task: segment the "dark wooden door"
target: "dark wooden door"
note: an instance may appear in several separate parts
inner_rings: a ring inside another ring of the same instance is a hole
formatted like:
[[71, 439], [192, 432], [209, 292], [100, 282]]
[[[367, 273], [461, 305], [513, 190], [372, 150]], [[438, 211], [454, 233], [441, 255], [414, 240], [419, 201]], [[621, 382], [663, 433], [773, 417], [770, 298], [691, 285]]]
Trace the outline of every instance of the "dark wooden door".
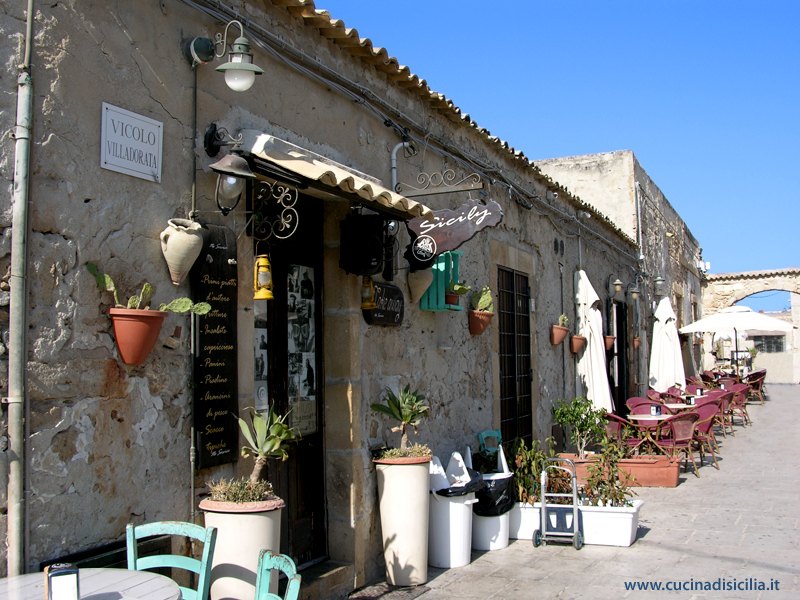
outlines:
[[323, 408], [322, 249], [322, 201], [301, 195], [295, 207], [299, 215], [298, 229], [289, 239], [258, 243], [256, 254], [268, 251], [272, 267], [274, 299], [267, 301], [266, 320], [268, 336], [266, 365], [269, 371], [265, 384], [269, 392], [269, 400], [283, 414], [290, 410], [291, 425], [301, 430], [302, 439], [292, 444], [288, 460], [282, 463], [273, 463], [269, 478], [277, 493], [287, 504], [282, 525], [281, 551], [292, 558], [299, 567], [314, 563], [327, 557], [323, 431]]

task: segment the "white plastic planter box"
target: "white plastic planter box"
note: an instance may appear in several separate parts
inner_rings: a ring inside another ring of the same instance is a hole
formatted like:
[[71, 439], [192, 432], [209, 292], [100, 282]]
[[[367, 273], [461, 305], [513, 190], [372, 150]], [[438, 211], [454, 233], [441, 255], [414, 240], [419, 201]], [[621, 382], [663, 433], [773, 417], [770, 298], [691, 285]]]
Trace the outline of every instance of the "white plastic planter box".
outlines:
[[507, 547], [509, 542], [509, 512], [502, 515], [485, 517], [473, 513], [472, 528], [472, 548], [477, 550], [490, 551], [503, 549]]
[[640, 500], [633, 500], [633, 507], [607, 507], [583, 506], [579, 509], [582, 521], [582, 527], [585, 544], [596, 545], [619, 546], [626, 547], [632, 544], [636, 536], [638, 525], [640, 509], [644, 502]]
[[523, 539], [532, 540], [533, 533], [536, 529], [540, 529], [540, 518], [541, 504], [537, 502], [533, 507], [527, 503], [523, 503], [517, 502], [509, 513], [509, 537], [512, 539]]

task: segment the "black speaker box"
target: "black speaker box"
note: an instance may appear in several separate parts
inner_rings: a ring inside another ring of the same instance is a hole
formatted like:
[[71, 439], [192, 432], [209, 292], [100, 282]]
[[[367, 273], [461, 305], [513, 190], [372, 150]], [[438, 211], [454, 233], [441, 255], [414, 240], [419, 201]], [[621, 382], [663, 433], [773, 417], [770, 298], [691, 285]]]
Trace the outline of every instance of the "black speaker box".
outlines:
[[383, 268], [385, 237], [385, 223], [384, 218], [378, 215], [371, 215], [349, 214], [340, 224], [341, 233], [339, 266], [348, 273], [359, 275], [375, 275], [381, 272]]

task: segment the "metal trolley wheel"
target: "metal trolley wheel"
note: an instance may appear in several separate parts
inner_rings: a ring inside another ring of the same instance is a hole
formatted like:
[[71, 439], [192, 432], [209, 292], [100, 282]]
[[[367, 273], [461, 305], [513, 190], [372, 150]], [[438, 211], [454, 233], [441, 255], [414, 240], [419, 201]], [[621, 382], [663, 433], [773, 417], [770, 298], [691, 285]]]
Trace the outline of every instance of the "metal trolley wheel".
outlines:
[[578, 531], [573, 535], [573, 546], [576, 550], [580, 550], [584, 544], [582, 532]]
[[542, 538], [541, 531], [538, 529], [534, 531], [532, 539], [534, 548], [541, 546], [546, 545], [546, 542]]

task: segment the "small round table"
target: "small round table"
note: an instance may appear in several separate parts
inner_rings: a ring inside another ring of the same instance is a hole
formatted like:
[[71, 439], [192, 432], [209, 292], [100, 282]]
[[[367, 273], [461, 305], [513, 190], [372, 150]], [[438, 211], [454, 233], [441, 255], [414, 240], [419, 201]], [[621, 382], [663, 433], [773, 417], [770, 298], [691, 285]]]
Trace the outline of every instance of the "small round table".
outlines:
[[[79, 570], [79, 591], [81, 600], [182, 600], [180, 588], [174, 581], [167, 577], [155, 573], [122, 569], [102, 568], [88, 568]], [[0, 579], [0, 600], [41, 600], [45, 597], [45, 575], [42, 571], [24, 575]]]

